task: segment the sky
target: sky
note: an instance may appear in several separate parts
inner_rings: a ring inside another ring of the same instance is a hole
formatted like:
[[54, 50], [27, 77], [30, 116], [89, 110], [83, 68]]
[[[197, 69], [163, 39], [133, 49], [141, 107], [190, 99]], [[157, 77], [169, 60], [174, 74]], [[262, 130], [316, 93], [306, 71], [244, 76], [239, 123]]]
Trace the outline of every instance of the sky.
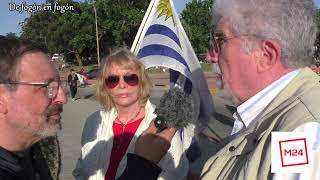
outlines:
[[[21, 32], [21, 28], [19, 24], [19, 23], [24, 21], [24, 19], [30, 16], [30, 15], [31, 14], [26, 11], [22, 11], [21, 14], [18, 10], [13, 10], [19, 5], [24, 5], [22, 4], [29, 5], [39, 5], [43, 4], [46, 0], [0, 0], [0, 20], [1, 24], [0, 29], [0, 35], [5, 35], [10, 32], [17, 33], [15, 34], [19, 36]], [[185, 7], [186, 3], [192, 1], [190, 0], [173, 0], [176, 9], [179, 14]]]

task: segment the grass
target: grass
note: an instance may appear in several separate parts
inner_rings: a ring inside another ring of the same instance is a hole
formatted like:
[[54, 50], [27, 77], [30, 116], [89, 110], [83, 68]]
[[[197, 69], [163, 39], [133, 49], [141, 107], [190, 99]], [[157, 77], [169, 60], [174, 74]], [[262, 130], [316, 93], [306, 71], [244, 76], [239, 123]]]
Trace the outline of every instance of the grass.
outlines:
[[201, 63], [201, 67], [204, 72], [212, 72], [212, 63]]

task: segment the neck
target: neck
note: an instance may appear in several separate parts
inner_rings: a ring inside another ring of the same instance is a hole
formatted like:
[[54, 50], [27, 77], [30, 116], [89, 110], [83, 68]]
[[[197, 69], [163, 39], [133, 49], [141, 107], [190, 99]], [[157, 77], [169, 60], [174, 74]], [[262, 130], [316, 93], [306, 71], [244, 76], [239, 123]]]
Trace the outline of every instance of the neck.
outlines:
[[144, 114], [144, 108], [140, 107], [137, 103], [135, 106], [127, 107], [119, 107], [119, 105], [116, 109], [118, 114], [117, 119], [119, 121], [124, 124], [128, 123], [130, 121], [136, 120], [137, 118], [141, 116], [141, 114]]
[[251, 91], [249, 92], [251, 92], [243, 102], [247, 100], [255, 95], [271, 84], [276, 81], [290, 72], [295, 70], [296, 69], [288, 68], [280, 67], [282, 68], [274, 69], [272, 71], [265, 73], [267, 74], [263, 74], [260, 76], [256, 78], [260, 80], [255, 84], [255, 86], [250, 87]]
[[[32, 145], [40, 140], [40, 138], [37, 138], [24, 131], [23, 129], [19, 128], [15, 128], [6, 126], [6, 124], [2, 123], [0, 123], [0, 147], [1, 147], [9, 151], [20, 151], [24, 150], [29, 149]], [[5, 121], [0, 121], [3, 122]]]

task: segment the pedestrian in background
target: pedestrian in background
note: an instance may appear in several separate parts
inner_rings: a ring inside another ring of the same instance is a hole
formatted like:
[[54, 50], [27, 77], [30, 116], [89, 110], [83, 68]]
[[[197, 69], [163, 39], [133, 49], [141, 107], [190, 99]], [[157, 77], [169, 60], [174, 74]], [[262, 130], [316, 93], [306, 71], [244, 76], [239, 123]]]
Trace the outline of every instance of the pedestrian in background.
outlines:
[[68, 76], [68, 82], [70, 89], [71, 93], [72, 101], [75, 101], [75, 97], [77, 92], [77, 84], [78, 78], [74, 70], [75, 69], [70, 69], [70, 74]]

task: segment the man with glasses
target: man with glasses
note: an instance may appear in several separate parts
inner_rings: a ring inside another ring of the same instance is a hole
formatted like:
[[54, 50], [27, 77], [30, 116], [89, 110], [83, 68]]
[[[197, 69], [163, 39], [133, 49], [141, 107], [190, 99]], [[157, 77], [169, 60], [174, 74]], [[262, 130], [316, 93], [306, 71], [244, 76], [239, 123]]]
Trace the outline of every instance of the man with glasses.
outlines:
[[58, 73], [54, 66], [50, 61], [45, 50], [29, 41], [17, 39], [11, 39], [0, 35], [0, 179], [34, 180], [41, 179], [52, 179], [50, 170], [45, 167], [48, 166], [40, 154], [41, 152], [38, 142], [50, 136], [54, 136], [61, 129], [61, 125], [60, 121], [61, 117], [62, 107], [67, 101], [66, 95]]
[[[313, 0], [215, 0], [213, 7], [213, 17], [216, 27], [211, 36], [211, 48], [208, 54], [208, 60], [213, 63], [218, 63], [223, 79], [224, 85], [234, 97], [237, 111], [234, 115], [235, 122], [230, 136], [223, 142], [224, 146], [212, 157], [206, 163], [202, 171], [201, 179], [312, 179], [320, 179], [320, 163], [316, 158], [309, 159], [310, 166], [302, 173], [271, 173], [271, 159], [276, 156], [271, 156], [271, 132], [303, 132], [311, 145], [311, 154], [319, 156], [320, 144], [320, 104], [319, 100], [320, 94], [319, 77], [307, 67], [313, 63], [313, 46], [317, 30], [314, 20], [316, 11]], [[142, 137], [137, 143], [148, 147], [148, 142]], [[163, 153], [159, 151], [147, 152], [151, 154], [158, 154]], [[131, 169], [127, 168], [126, 173], [130, 173]], [[168, 136], [161, 136], [169, 140]], [[134, 167], [137, 169], [137, 162]], [[143, 157], [148, 156], [139, 154]]]

